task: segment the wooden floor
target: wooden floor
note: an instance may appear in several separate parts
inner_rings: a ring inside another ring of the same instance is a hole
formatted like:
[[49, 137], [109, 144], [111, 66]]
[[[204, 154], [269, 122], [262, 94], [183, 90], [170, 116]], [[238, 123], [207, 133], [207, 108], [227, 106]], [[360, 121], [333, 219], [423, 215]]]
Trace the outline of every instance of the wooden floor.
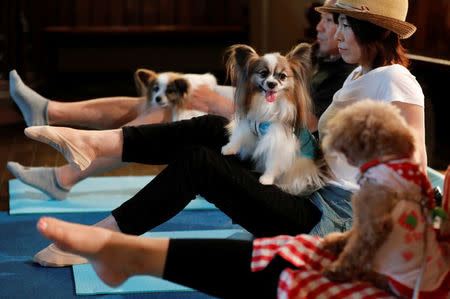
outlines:
[[[9, 211], [9, 196], [8, 181], [14, 178], [6, 167], [7, 161], [14, 161], [26, 166], [55, 166], [62, 165], [66, 163], [63, 156], [51, 147], [47, 145], [29, 139], [22, 133], [25, 127], [25, 123], [6, 125], [0, 126], [0, 211]], [[157, 174], [163, 167], [157, 166], [134, 164], [131, 165], [104, 173], [102, 176], [146, 175]]]

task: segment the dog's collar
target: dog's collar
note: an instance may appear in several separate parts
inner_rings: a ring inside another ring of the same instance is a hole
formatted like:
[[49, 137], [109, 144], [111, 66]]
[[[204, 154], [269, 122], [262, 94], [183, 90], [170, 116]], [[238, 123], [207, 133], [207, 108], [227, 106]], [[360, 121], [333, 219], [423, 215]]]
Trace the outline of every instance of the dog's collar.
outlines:
[[380, 164], [383, 164], [394, 160], [398, 160], [409, 159], [409, 157], [405, 155], [398, 155], [392, 154], [390, 155], [385, 155], [378, 158], [376, 158], [360, 166], [360, 172], [363, 173], [367, 171], [369, 169]]
[[411, 162], [408, 156], [390, 155], [386, 155], [370, 161], [364, 164], [360, 167], [360, 181], [365, 177], [365, 174], [369, 169], [381, 164], [385, 165], [390, 168], [399, 175], [408, 181], [410, 181], [421, 187], [423, 193], [426, 197], [423, 202], [419, 203], [421, 206], [425, 207], [429, 210], [433, 210], [435, 207], [434, 192], [431, 184], [428, 178], [424, 172], [420, 169], [418, 165]]
[[272, 123], [273, 122], [258, 122], [254, 120], [248, 119], [248, 123], [251, 131], [254, 135], [258, 137], [258, 138], [265, 135], [266, 134], [268, 129]]
[[[315, 160], [316, 160], [318, 155], [318, 147], [319, 149], [318, 143], [316, 139], [306, 127], [302, 127], [302, 129], [298, 130], [293, 129], [293, 134], [299, 139], [300, 143], [300, 151], [297, 156]], [[248, 118], [248, 122], [251, 132], [258, 138], [264, 136], [267, 132], [272, 123], [273, 122], [259, 122], [249, 119]]]

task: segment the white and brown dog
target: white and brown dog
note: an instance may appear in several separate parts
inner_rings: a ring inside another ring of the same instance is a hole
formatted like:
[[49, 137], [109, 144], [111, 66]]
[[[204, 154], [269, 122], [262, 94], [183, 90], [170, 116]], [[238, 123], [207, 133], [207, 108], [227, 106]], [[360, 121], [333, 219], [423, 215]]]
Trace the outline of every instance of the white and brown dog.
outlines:
[[185, 103], [185, 99], [191, 96], [192, 91], [200, 85], [205, 85], [214, 90], [217, 85], [216, 77], [209, 73], [201, 74], [185, 74], [170, 72], [157, 73], [151, 70], [145, 69], [138, 69], [135, 73], [135, 80], [137, 87], [139, 93], [147, 98], [149, 105], [157, 105], [163, 107], [168, 107], [172, 113], [172, 120], [177, 121], [207, 114], [205, 112], [186, 108]]
[[228, 49], [227, 71], [233, 83], [236, 87], [235, 96], [235, 117], [228, 127], [231, 136], [229, 142], [222, 149], [223, 155], [238, 154], [243, 159], [251, 158], [255, 162], [256, 170], [264, 174], [258, 179], [263, 185], [275, 184], [287, 192], [294, 194], [299, 194], [305, 191], [310, 192], [324, 185], [325, 176], [320, 167], [316, 164], [317, 144], [314, 138], [305, 127], [311, 103], [307, 85], [307, 76], [310, 66], [310, 56], [311, 48], [309, 44], [300, 44], [292, 50], [285, 56], [275, 53], [259, 56], [254, 49], [246, 45], [234, 45]]

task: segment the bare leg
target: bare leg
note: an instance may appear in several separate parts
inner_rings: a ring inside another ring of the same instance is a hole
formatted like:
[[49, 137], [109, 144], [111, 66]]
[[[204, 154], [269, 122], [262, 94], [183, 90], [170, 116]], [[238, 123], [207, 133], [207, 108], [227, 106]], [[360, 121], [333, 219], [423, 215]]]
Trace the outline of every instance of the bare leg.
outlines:
[[142, 114], [146, 114], [152, 117], [148, 119], [151, 123], [164, 121], [168, 110], [157, 107], [148, 107], [146, 97], [110, 97], [88, 100], [72, 102], [59, 102], [43, 97], [27, 86], [21, 79], [15, 70], [10, 72], [10, 94], [19, 107], [23, 115], [28, 126], [45, 125], [61, 125], [61, 124], [100, 129], [108, 129], [117, 128], [136, 119]]
[[159, 123], [170, 120], [170, 111], [167, 109], [153, 106], [148, 108], [146, 98], [126, 97], [109, 97], [76, 102], [63, 102], [49, 101], [47, 113], [49, 125], [61, 124], [81, 126], [90, 128], [103, 129], [111, 129], [118, 128], [125, 125], [135, 125], [153, 123]]
[[67, 102], [49, 101], [47, 112], [49, 125], [54, 125], [59, 124], [80, 126], [99, 129], [108, 129], [117, 128], [135, 119], [145, 108], [146, 102], [146, 98], [128, 97], [110, 97], [74, 102]]
[[80, 130], [63, 127], [39, 126], [25, 128], [25, 135], [32, 139], [49, 144], [62, 153], [70, 164], [82, 170], [86, 169], [95, 158], [104, 157], [120, 158], [122, 155], [123, 138], [121, 129], [100, 131]]
[[107, 284], [113, 286], [118, 286], [127, 280], [130, 276], [137, 275], [150, 275], [160, 277], [163, 275], [169, 243], [169, 239], [153, 239], [143, 238], [122, 234], [98, 227], [91, 227], [83, 225], [70, 223], [47, 217], [43, 217], [38, 222], [37, 227], [41, 234], [53, 241], [60, 247], [75, 254], [83, 255], [90, 261], [98, 276]]
[[122, 162], [120, 158], [96, 158], [86, 169], [82, 170], [75, 168], [69, 164], [63, 165], [55, 168], [55, 173], [59, 183], [63, 187], [69, 190], [75, 185], [86, 178], [100, 174], [110, 170], [118, 168], [123, 167], [130, 163]]

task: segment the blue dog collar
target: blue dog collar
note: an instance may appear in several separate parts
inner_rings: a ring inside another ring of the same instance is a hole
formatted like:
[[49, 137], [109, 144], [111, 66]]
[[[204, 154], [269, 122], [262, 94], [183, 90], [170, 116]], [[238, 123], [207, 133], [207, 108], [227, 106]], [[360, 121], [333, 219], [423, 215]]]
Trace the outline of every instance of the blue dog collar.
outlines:
[[[299, 140], [301, 147], [299, 152], [297, 156], [302, 157], [308, 158], [314, 160], [317, 158], [318, 148], [318, 143], [316, 139], [306, 127], [304, 127], [298, 132], [293, 132]], [[249, 125], [250, 129], [258, 138], [264, 136], [267, 132], [269, 128], [272, 123], [270, 122], [257, 122], [252, 120], [248, 120]]]

